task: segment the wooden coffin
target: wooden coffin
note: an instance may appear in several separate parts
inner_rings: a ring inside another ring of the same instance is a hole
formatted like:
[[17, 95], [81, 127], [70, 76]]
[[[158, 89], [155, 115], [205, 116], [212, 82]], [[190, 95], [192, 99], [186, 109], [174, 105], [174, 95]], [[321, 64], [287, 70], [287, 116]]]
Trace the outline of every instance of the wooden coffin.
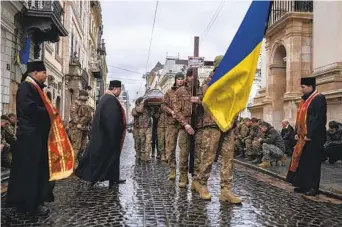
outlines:
[[156, 106], [161, 104], [163, 99], [164, 95], [159, 89], [153, 89], [151, 90], [145, 94], [144, 98], [145, 102], [144, 100], [146, 106]]

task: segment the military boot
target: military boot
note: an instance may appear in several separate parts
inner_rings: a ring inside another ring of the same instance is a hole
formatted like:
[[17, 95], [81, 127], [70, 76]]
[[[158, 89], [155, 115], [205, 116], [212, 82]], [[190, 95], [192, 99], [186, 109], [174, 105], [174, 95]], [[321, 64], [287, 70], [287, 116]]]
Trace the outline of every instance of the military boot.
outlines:
[[185, 173], [181, 173], [180, 175], [179, 186], [181, 188], [185, 188], [188, 183], [188, 180], [187, 173], [183, 174]]
[[173, 168], [172, 167], [169, 175], [169, 180], [175, 180], [176, 176], [176, 170]]
[[254, 164], [260, 164], [261, 162], [262, 156], [258, 156], [251, 162]]
[[199, 193], [201, 186], [201, 185], [198, 181], [194, 180], [192, 181], [191, 190], [194, 191], [198, 191]]
[[227, 188], [221, 188], [221, 192], [219, 200], [224, 201], [234, 204], [239, 204], [241, 203], [241, 199], [233, 194], [231, 190]]
[[271, 166], [271, 165], [270, 161], [263, 161], [262, 163], [258, 165], [259, 167], [263, 168], [267, 168]]
[[208, 190], [207, 186], [201, 186], [200, 190], [199, 191], [201, 200], [202, 199], [207, 200], [211, 200], [211, 195]]

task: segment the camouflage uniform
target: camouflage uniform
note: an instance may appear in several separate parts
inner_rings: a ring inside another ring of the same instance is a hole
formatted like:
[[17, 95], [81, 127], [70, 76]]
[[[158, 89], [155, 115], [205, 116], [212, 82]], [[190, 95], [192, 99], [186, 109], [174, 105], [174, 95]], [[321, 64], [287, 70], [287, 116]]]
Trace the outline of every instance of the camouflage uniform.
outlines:
[[[192, 83], [187, 82], [186, 85], [178, 89], [176, 92], [177, 101], [174, 106], [174, 111], [176, 115], [176, 118], [182, 127], [179, 133], [179, 139], [180, 155], [179, 159], [180, 177], [180, 185], [182, 188], [184, 184], [186, 185], [188, 181], [188, 161], [190, 142], [190, 136], [187, 132], [184, 127], [189, 124], [190, 124], [192, 111], [192, 104], [190, 100], [192, 96]], [[198, 88], [197, 94], [200, 96], [202, 95], [202, 90]]]
[[138, 141], [138, 135], [139, 127], [138, 116], [135, 108], [133, 108], [131, 113], [133, 117], [133, 131], [132, 131], [134, 142], [134, 148], [136, 152], [136, 157], [138, 160], [138, 151], [137, 147]]
[[[252, 125], [250, 128], [248, 136], [245, 139], [245, 144], [246, 148], [245, 157], [248, 159], [253, 159], [252, 156], [254, 156], [254, 152], [252, 144], [257, 138], [259, 131], [259, 126], [257, 125]], [[257, 145], [258, 144], [255, 144], [255, 148]]]
[[[207, 182], [209, 178], [212, 166], [214, 162], [218, 148], [221, 133], [215, 122], [209, 113], [205, 111], [202, 106], [198, 106], [197, 113], [196, 125], [195, 144], [195, 153], [194, 170], [194, 174], [192, 188], [193, 190], [197, 190], [199, 192], [202, 199], [210, 199], [211, 196], [208, 192], [207, 186]], [[202, 87], [202, 94], [206, 91], [207, 86], [205, 83]]]
[[89, 124], [90, 126], [92, 120], [93, 110], [91, 107], [86, 104], [86, 101], [82, 100], [76, 100], [73, 106], [72, 106], [70, 114], [71, 120], [69, 124], [70, 134], [70, 138], [75, 154], [75, 169], [76, 167], [77, 169], [79, 156], [82, 155], [78, 152], [83, 152], [86, 147], [86, 145], [88, 140]]
[[158, 119], [157, 128], [157, 138], [158, 142], [157, 153], [157, 158], [161, 158], [162, 161], [165, 161], [165, 146], [166, 126], [165, 122], [166, 118], [166, 114], [159, 108], [158, 109], [154, 114], [155, 118]]
[[243, 153], [245, 146], [245, 140], [247, 137], [250, 131], [250, 127], [248, 126], [243, 122], [241, 122], [237, 128], [236, 132], [237, 136], [236, 140], [235, 141], [236, 152], [239, 153]]
[[173, 118], [172, 113], [175, 104], [177, 100], [176, 97], [176, 92], [179, 88], [175, 86], [174, 86], [166, 92], [163, 99], [161, 106], [162, 111], [165, 113], [165, 122], [166, 128], [165, 145], [166, 143], [165, 150], [165, 157], [173, 175], [174, 172], [175, 174], [176, 163], [176, 159], [175, 155], [178, 137], [179, 132], [180, 128], [179, 124], [175, 118]]
[[136, 148], [137, 153], [136, 158], [139, 160], [145, 161], [149, 161], [150, 159], [151, 150], [152, 134], [152, 118], [151, 120], [152, 114], [150, 108], [147, 107], [146, 108], [142, 102], [135, 107], [135, 111], [133, 112], [132, 113], [134, 117], [138, 117], [137, 138], [137, 144]]
[[286, 160], [285, 151], [286, 151], [285, 144], [280, 134], [269, 124], [265, 122], [261, 125], [268, 128], [267, 129], [264, 138], [260, 141], [262, 144], [262, 149], [263, 159], [262, 157], [263, 162], [259, 165], [259, 167], [266, 168], [270, 166], [272, 162], [276, 162], [280, 161], [284, 164]]
[[11, 146], [10, 145], [6, 140], [6, 129], [8, 126], [6, 127], [1, 127], [1, 144], [2, 148], [1, 153], [1, 167], [8, 168], [10, 168], [12, 159], [12, 155], [10, 151]]

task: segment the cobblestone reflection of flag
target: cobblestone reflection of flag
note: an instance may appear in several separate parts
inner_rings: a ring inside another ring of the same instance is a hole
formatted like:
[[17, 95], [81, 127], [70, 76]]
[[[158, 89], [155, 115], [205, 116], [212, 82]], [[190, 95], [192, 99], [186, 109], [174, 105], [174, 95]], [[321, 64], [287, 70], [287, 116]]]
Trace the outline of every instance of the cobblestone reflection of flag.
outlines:
[[262, 42], [267, 24], [272, 1], [253, 1], [250, 6], [237, 32], [221, 62], [215, 72], [203, 99], [203, 106], [211, 114], [222, 131], [228, 131], [232, 126], [235, 118], [246, 106], [256, 71], [259, 56]]

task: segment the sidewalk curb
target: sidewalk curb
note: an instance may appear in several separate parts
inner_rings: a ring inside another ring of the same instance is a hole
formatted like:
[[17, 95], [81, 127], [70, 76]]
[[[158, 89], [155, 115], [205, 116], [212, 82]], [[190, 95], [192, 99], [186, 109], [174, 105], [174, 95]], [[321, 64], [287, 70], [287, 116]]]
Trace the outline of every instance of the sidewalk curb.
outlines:
[[[234, 159], [234, 163], [239, 164], [248, 168], [250, 168], [262, 173], [269, 175], [283, 181], [286, 181], [286, 177], [273, 172], [266, 169], [261, 168], [253, 164], [244, 162], [236, 159]], [[339, 193], [332, 192], [323, 188], [320, 188], [319, 192], [330, 197], [342, 200], [342, 194], [337, 194]]]

